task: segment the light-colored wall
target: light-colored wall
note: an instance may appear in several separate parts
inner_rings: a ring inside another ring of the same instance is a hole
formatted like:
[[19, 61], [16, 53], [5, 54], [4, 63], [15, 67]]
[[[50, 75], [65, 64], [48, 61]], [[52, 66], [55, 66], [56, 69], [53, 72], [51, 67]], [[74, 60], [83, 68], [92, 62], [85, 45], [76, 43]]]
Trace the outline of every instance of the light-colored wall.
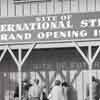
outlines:
[[1, 16], [23, 16], [38, 15], [54, 14], [63, 13], [78, 12], [85, 12], [89, 11], [90, 12], [96, 11], [100, 11], [100, 0], [65, 0], [62, 2], [58, 2], [58, 0], [53, 0], [50, 2], [39, 3], [35, 3], [29, 4], [31, 3], [25, 4], [20, 4], [14, 5], [14, 4], [13, 0], [0, 0], [0, 12]]

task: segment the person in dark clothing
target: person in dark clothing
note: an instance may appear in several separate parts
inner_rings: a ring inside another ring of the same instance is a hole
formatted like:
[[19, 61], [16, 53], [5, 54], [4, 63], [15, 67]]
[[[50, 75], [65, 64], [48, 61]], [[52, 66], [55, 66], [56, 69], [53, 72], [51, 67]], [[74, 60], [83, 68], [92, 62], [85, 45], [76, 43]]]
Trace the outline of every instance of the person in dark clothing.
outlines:
[[42, 96], [42, 100], [48, 100], [47, 95], [46, 87], [43, 88]]
[[23, 89], [22, 87], [23, 91], [22, 93], [23, 93], [22, 97], [23, 95], [24, 100], [28, 100], [28, 94], [29, 88], [33, 85], [29, 83], [28, 80], [24, 80], [26, 81], [23, 81]]
[[28, 91], [29, 89], [29, 88], [33, 85], [29, 83], [28, 80], [24, 80], [26, 81], [23, 81], [23, 86], [24, 90]]
[[19, 96], [19, 89], [18, 84], [15, 89], [14, 96], [14, 98], [18, 98]]
[[64, 100], [68, 100], [68, 93], [69, 85], [65, 80], [62, 84], [63, 90]]
[[[21, 88], [22, 92], [21, 90], [22, 98], [25, 98], [25, 100], [28, 100], [28, 91], [29, 89], [32, 85], [26, 80], [24, 81], [22, 81], [22, 90]], [[14, 98], [18, 98], [19, 96], [19, 86], [17, 85], [15, 89], [14, 96]]]
[[68, 100], [78, 100], [77, 96], [77, 92], [75, 88], [74, 87], [70, 85], [68, 89], [68, 93], [67, 91], [68, 96]]
[[[100, 80], [94, 77], [96, 79], [94, 81], [97, 83], [96, 88], [96, 95], [95, 100], [99, 100], [100, 98]], [[92, 81], [93, 81], [93, 80], [92, 79]]]
[[[92, 77], [92, 98], [95, 100], [99, 100], [100, 96], [100, 81], [93, 76]], [[87, 90], [87, 96], [86, 100], [90, 99], [89, 98], [89, 85], [88, 83]]]
[[62, 84], [62, 86], [69, 87], [70, 86], [65, 80]]

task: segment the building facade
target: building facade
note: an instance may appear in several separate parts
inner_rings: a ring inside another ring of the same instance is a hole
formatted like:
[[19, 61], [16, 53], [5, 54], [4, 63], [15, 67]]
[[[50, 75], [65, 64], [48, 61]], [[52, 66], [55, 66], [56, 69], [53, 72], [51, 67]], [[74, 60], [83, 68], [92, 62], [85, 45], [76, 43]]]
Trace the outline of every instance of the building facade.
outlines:
[[[75, 48], [72, 44], [60, 43], [51, 43], [47, 44], [37, 44], [31, 52], [26, 60], [23, 65], [21, 70], [22, 80], [28, 78], [32, 79], [39, 78], [40, 82], [40, 86], [46, 84], [47, 90], [48, 93], [49, 89], [53, 84], [56, 79], [62, 80], [60, 81], [66, 80], [73, 85], [73, 87], [77, 90], [78, 100], [84, 100], [86, 97], [86, 86], [89, 82], [89, 70], [88, 65], [84, 60], [80, 54]], [[30, 16], [46, 16], [63, 14], [78, 13], [99, 12], [100, 10], [100, 0], [43, 0], [45, 1], [40, 0], [40, 2], [31, 2], [31, 0], [27, 0], [24, 2], [15, 2], [12, 0], [0, 0], [0, 17], [3, 18], [7, 17], [7, 18], [11, 17]], [[5, 49], [6, 47], [5, 46], [11, 47], [13, 52], [14, 52], [16, 58], [18, 58], [18, 52], [22, 52], [22, 58], [24, 58], [26, 52], [28, 47], [25, 48], [25, 46], [29, 46], [24, 44], [20, 45], [14, 44], [9, 44], [5, 45], [1, 44], [0, 46], [1, 50], [1, 55], [3, 51], [2, 47], [3, 45], [5, 55], [4, 56], [0, 64], [0, 100], [14, 100], [13, 96], [15, 88], [18, 83], [18, 74], [18, 67], [14, 60], [13, 56], [10, 55], [10, 51], [7, 47], [7, 50]], [[93, 64], [93, 66], [92, 75], [96, 76], [99, 80], [100, 78], [100, 69], [99, 71], [100, 63], [100, 54], [99, 54]], [[89, 42], [84, 42], [81, 46], [83, 51], [86, 55], [88, 52], [88, 48]], [[93, 48], [93, 54], [91, 55], [94, 55], [99, 45], [99, 41], [96, 42], [97, 45], [93, 45], [92, 50]], [[22, 51], [18, 50], [21, 46]]]

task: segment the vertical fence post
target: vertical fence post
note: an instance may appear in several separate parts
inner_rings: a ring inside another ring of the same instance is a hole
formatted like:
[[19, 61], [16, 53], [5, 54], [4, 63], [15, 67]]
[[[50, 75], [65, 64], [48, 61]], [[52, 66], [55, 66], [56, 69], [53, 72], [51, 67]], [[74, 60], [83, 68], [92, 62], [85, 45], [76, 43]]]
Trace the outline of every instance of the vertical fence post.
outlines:
[[18, 76], [19, 82], [18, 80], [19, 84], [19, 100], [21, 100], [22, 94], [21, 95], [22, 91], [22, 84], [21, 86], [22, 83], [21, 82], [22, 78], [21, 80], [22, 76], [21, 73], [21, 69], [22, 65], [21, 67], [22, 55], [22, 49], [20, 47], [18, 50], [18, 57], [19, 61], [18, 70], [18, 74], [19, 78]]
[[92, 100], [92, 76], [91, 78], [92, 74], [92, 63], [93, 65], [92, 58], [92, 48], [91, 43], [88, 47], [88, 57], [86, 57], [82, 50], [80, 48], [77, 43], [73, 42], [76, 48], [83, 58], [87, 63], [89, 67], [89, 100]]
[[22, 93], [21, 95], [22, 91], [21, 78], [21, 66], [19, 66], [18, 71], [18, 77], [19, 89], [19, 100], [21, 100], [21, 97]]
[[92, 50], [91, 43], [88, 47], [88, 52], [89, 64], [88, 63], [89, 67], [89, 100], [92, 100]]

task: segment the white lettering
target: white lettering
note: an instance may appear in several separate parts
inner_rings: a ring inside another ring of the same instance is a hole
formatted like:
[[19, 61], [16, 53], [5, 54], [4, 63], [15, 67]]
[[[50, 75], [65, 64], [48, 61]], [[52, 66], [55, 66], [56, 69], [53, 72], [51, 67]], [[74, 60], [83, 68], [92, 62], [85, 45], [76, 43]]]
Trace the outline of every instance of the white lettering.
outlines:
[[39, 17], [35, 17], [35, 20], [38, 22], [42, 21], [41, 20], [41, 18]]
[[41, 23], [37, 23], [36, 25], [36, 29], [39, 30], [41, 30]]
[[91, 27], [95, 27], [96, 21], [98, 20], [94, 19], [91, 19], [89, 20], [90, 24]]
[[94, 31], [94, 34], [93, 34], [96, 38], [98, 36], [98, 32], [96, 28]]
[[53, 33], [52, 35], [52, 32], [46, 32], [46, 37], [47, 39], [51, 37], [52, 37]]
[[1, 34], [0, 39], [3, 41], [7, 41], [7, 34], [3, 34], [5, 33]]
[[32, 37], [30, 33], [25, 33], [25, 40], [28, 40], [32, 38], [30, 37]]
[[60, 21], [59, 24], [59, 28], [61, 28], [65, 29], [66, 28], [63, 21]]
[[31, 28], [31, 30], [35, 30], [36, 26], [36, 23], [31, 23], [29, 24]]
[[81, 23], [80, 27], [84, 28], [88, 26], [88, 20], [82, 20]]
[[54, 38], [59, 38], [58, 34], [59, 36], [58, 32], [54, 32], [53, 35], [54, 33]]
[[6, 32], [7, 30], [7, 25], [5, 24], [1, 25], [0, 26], [0, 31], [2, 32]]
[[16, 39], [14, 35], [15, 34], [11, 34], [6, 38], [9, 40], [15, 40]]
[[66, 38], [66, 36], [65, 32], [60, 32], [60, 36], [64, 38]]
[[72, 37], [74, 38], [78, 38], [79, 34], [78, 35], [78, 31], [72, 31]]
[[40, 39], [44, 39], [45, 38], [45, 34], [43, 32], [39, 32], [41, 33], [38, 33], [37, 38]]
[[58, 27], [57, 26], [57, 22], [51, 22], [51, 29], [57, 29]]
[[42, 25], [42, 29], [46, 30], [49, 29], [49, 23], [48, 22], [44, 22]]
[[24, 23], [23, 25], [23, 29], [21, 30], [25, 30], [23, 31], [28, 30], [29, 32], [29, 28], [28, 24]]
[[8, 24], [7, 31], [11, 31], [14, 32], [15, 31], [14, 26], [16, 25], [12, 24]]
[[100, 19], [98, 19], [98, 25], [96, 26], [100, 27]]
[[16, 39], [19, 40], [23, 40], [23, 38], [22, 34], [18, 34], [17, 32], [16, 37]]
[[72, 16], [73, 15], [63, 15], [63, 17], [62, 15], [60, 19], [63, 21], [66, 20], [71, 20]]
[[80, 37], [86, 37], [87, 35], [87, 31], [86, 30], [82, 30], [81, 32], [80, 30]]
[[16, 31], [22, 31], [22, 24], [16, 24], [16, 28], [15, 26]]
[[57, 16], [52, 16], [52, 21], [57, 21]]
[[70, 21], [67, 21], [66, 24], [67, 28], [73, 28], [73, 26]]

